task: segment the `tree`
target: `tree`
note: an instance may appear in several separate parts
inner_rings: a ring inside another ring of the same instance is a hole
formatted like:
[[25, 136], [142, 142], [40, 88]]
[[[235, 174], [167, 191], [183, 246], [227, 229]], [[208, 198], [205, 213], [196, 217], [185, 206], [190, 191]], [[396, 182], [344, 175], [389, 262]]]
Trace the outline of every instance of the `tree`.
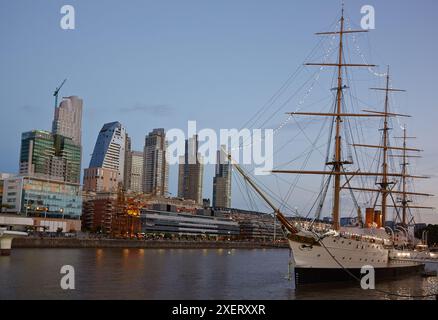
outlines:
[[165, 233], [164, 235], [164, 239], [171, 239], [172, 237], [173, 236], [169, 233]]

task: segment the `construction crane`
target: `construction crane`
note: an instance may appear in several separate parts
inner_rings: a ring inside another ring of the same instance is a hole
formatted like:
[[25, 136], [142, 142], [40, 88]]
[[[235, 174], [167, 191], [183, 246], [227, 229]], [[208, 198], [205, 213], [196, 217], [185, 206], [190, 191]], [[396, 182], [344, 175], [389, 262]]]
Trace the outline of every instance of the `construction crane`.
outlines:
[[132, 196], [130, 195], [126, 195], [121, 184], [119, 184], [117, 190], [117, 208], [115, 213], [112, 219], [112, 230], [111, 232], [113, 237], [130, 237], [128, 238], [135, 237], [141, 231], [140, 214], [140, 209], [144, 206], [144, 202], [140, 199], [142, 194]]
[[62, 83], [56, 88], [53, 94], [53, 95], [55, 98], [55, 109], [58, 105], [58, 95], [60, 90], [63, 86], [67, 80], [68, 79], [64, 79]]

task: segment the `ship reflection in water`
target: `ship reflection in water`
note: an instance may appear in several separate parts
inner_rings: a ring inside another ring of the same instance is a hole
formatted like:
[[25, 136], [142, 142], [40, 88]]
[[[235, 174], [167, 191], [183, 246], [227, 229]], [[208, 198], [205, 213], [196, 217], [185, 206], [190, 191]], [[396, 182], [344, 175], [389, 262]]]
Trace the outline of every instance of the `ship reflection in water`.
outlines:
[[[291, 290], [291, 283], [286, 280], [289, 255], [288, 249], [218, 250], [191, 250], [169, 249], [163, 250], [123, 249], [15, 249], [10, 257], [0, 257], [0, 300], [5, 299], [232, 299], [397, 299], [374, 291], [360, 289], [355, 283], [347, 284], [323, 284], [300, 287], [297, 291]], [[438, 292], [438, 278], [417, 275], [401, 279], [378, 283], [376, 288], [404, 295], [426, 295]], [[71, 265], [75, 268], [76, 290], [65, 291], [60, 288], [60, 270], [63, 265]]]

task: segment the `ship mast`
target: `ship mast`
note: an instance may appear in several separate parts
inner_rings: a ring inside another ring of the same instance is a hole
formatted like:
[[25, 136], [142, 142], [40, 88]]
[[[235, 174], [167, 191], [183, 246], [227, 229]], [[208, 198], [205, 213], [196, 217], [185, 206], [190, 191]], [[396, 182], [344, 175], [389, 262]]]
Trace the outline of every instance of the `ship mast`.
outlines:
[[388, 108], [389, 98], [389, 78], [390, 80], [389, 71], [389, 65], [388, 68], [386, 77], [385, 104], [384, 110], [385, 114], [384, 118], [383, 137], [383, 160], [382, 169], [383, 177], [380, 185], [382, 192], [382, 220], [384, 224], [386, 220], [386, 209], [388, 193], [388, 185], [389, 187], [387, 172], [388, 174], [388, 163], [387, 159], [388, 149], [388, 133], [389, 129], [388, 124], [388, 118], [387, 113], [389, 112]]
[[[386, 86], [383, 88], [371, 88], [371, 90], [379, 90], [385, 92], [384, 113], [384, 124], [382, 129], [383, 133], [382, 145], [383, 149], [382, 164], [382, 179], [379, 183], [382, 197], [381, 201], [382, 215], [382, 220], [384, 224], [387, 216], [387, 199], [390, 192], [389, 186], [395, 183], [388, 180], [388, 162], [389, 140], [389, 130], [392, 130], [389, 127], [389, 92], [405, 92], [405, 90], [390, 88], [390, 69], [388, 65], [386, 76]], [[406, 146], [404, 146], [403, 152], [406, 152]], [[400, 116], [406, 116], [404, 115], [397, 115]]]
[[421, 156], [412, 155], [408, 155], [407, 151], [410, 150], [407, 146], [407, 139], [416, 139], [416, 137], [411, 137], [407, 136], [407, 129], [405, 124], [403, 131], [403, 137], [395, 137], [399, 139], [403, 139], [403, 151], [402, 155], [397, 155], [396, 157], [402, 157], [402, 162], [401, 191], [399, 192], [401, 195], [401, 201], [402, 217], [401, 221], [404, 226], [408, 226], [408, 211], [410, 208], [425, 209], [435, 209], [431, 207], [419, 206], [411, 206], [408, 204], [412, 202], [408, 197], [408, 195], [416, 195], [429, 197], [434, 195], [430, 194], [412, 192], [408, 192], [407, 187], [407, 178], [409, 177], [408, 170], [409, 163], [408, 160], [410, 158], [421, 158]]
[[[389, 87], [390, 79], [388, 66], [388, 69], [386, 79], [386, 88], [370, 88], [373, 90], [378, 90], [385, 91], [385, 105], [384, 112], [365, 110], [367, 112], [383, 114], [384, 116], [383, 136], [383, 141], [382, 145], [375, 145], [353, 144], [355, 147], [378, 148], [384, 149], [383, 150], [382, 173], [378, 175], [382, 177], [381, 182], [377, 183], [380, 185], [380, 189], [353, 188], [346, 188], [355, 191], [377, 192], [382, 194], [382, 200], [380, 206], [382, 209], [382, 221], [386, 221], [387, 211], [388, 208], [402, 208], [402, 224], [407, 225], [407, 211], [409, 208], [426, 209], [435, 209], [431, 207], [417, 206], [409, 206], [410, 201], [407, 196], [410, 195], [414, 195], [428, 197], [434, 195], [426, 193], [408, 192], [407, 189], [407, 178], [420, 179], [429, 178], [425, 176], [417, 176], [409, 175], [407, 168], [409, 164], [407, 160], [409, 158], [416, 158], [420, 156], [408, 155], [408, 151], [415, 152], [420, 152], [423, 150], [407, 147], [407, 139], [413, 139], [416, 137], [408, 137], [406, 134], [406, 127], [403, 129], [404, 133], [403, 137], [393, 137], [396, 139], [403, 139], [403, 147], [393, 147], [389, 145], [389, 129], [388, 121], [390, 116], [405, 117], [411, 117], [407, 115], [391, 113], [389, 111], [389, 92], [405, 92], [405, 90], [391, 88]], [[388, 157], [399, 157], [403, 158], [402, 167], [402, 171], [400, 175], [395, 175], [388, 172]], [[392, 205], [387, 204], [387, 199], [389, 194], [402, 194], [401, 206], [396, 204]], [[402, 187], [401, 191], [396, 191], [388, 187], [396, 182], [390, 182], [388, 177], [401, 177]], [[402, 155], [389, 155], [387, 151], [392, 150], [402, 151]]]
[[[368, 32], [368, 30], [345, 30], [344, 6], [342, 6], [339, 31], [331, 32], [325, 32], [315, 33], [318, 35], [339, 35], [339, 46], [337, 63], [305, 63], [309, 66], [329, 66], [337, 68], [336, 109], [335, 113], [330, 114], [318, 113], [292, 113], [292, 115], [304, 115], [327, 116], [335, 117], [335, 135], [334, 156], [332, 161], [325, 164], [332, 166], [332, 171], [328, 173], [334, 176], [333, 203], [332, 213], [333, 221], [333, 227], [335, 230], [339, 230], [340, 210], [341, 176], [345, 174], [343, 168], [344, 165], [352, 163], [350, 162], [342, 160], [342, 145], [341, 126], [343, 121], [343, 117], [358, 116], [381, 116], [373, 114], [368, 115], [362, 114], [349, 114], [343, 113], [343, 90], [347, 88], [343, 85], [343, 69], [347, 67], [373, 67], [376, 65], [362, 64], [350, 64], [344, 63], [344, 35], [346, 34], [364, 32]], [[288, 173], [319, 174], [302, 171], [295, 172], [289, 171]], [[283, 173], [280, 171], [273, 171], [273, 173]]]
[[[388, 188], [388, 177], [423, 178], [428, 178], [423, 176], [415, 176], [407, 174], [388, 172], [387, 159], [389, 150], [421, 151], [414, 149], [389, 146], [388, 131], [389, 130], [388, 121], [388, 117], [407, 116], [389, 112], [389, 91], [403, 91], [396, 89], [389, 88], [389, 71], [387, 77], [387, 83], [385, 88], [373, 88], [373, 89], [386, 91], [385, 108], [384, 112], [362, 110], [366, 113], [348, 113], [343, 110], [343, 90], [347, 88], [343, 83], [343, 72], [346, 67], [374, 67], [377, 65], [371, 64], [362, 64], [348, 63], [344, 62], [344, 54], [343, 50], [344, 42], [344, 36], [351, 33], [368, 32], [368, 30], [345, 30], [344, 21], [344, 8], [342, 5], [342, 12], [340, 20], [340, 31], [315, 33], [318, 35], [339, 35], [339, 50], [337, 59], [337, 63], [306, 63], [307, 66], [328, 66], [337, 68], [336, 109], [331, 113], [299, 112], [287, 113], [293, 116], [298, 115], [332, 117], [335, 121], [335, 140], [333, 160], [325, 165], [331, 166], [331, 170], [316, 171], [302, 170], [272, 170], [271, 173], [303, 174], [314, 175], [329, 175], [334, 176], [333, 201], [332, 215], [333, 219], [333, 230], [340, 230], [340, 213], [341, 209], [340, 196], [340, 192], [344, 189], [362, 191], [381, 192], [385, 195], [382, 204], [386, 209], [387, 196], [390, 191]], [[341, 135], [343, 119], [351, 117], [384, 117], [384, 140], [383, 145], [378, 145], [352, 144], [356, 146], [371, 148], [382, 148], [384, 151], [384, 164], [382, 172], [348, 172], [344, 170], [344, 166], [353, 163], [342, 160], [342, 137]], [[341, 187], [341, 176], [344, 176], [348, 182], [355, 176], [373, 176], [382, 177], [380, 189], [351, 188], [348, 183]]]
[[[383, 132], [382, 146], [376, 146], [354, 144], [357, 146], [372, 148], [379, 148], [383, 149], [382, 162], [382, 180], [378, 183], [380, 187], [380, 192], [382, 197], [381, 201], [382, 219], [384, 224], [386, 220], [388, 207], [392, 207], [387, 204], [389, 194], [394, 192], [388, 187], [394, 184], [394, 182], [390, 182], [388, 178], [388, 166], [389, 150], [401, 150], [403, 159], [401, 179], [402, 179], [402, 206], [403, 216], [402, 221], [406, 226], [407, 212], [407, 205], [409, 201], [407, 201], [406, 179], [408, 175], [407, 172], [407, 151], [413, 151], [420, 152], [421, 150], [410, 148], [407, 147], [406, 140], [406, 130], [404, 130], [404, 137], [400, 137], [404, 140], [403, 147], [399, 148], [389, 147], [389, 130], [392, 130], [389, 126], [389, 116], [392, 115], [400, 117], [411, 117], [407, 115], [390, 113], [389, 106], [389, 96], [390, 92], [406, 92], [405, 90], [392, 88], [390, 86], [390, 69], [388, 65], [386, 76], [386, 86], [383, 88], [371, 88], [371, 90], [384, 91], [385, 93], [384, 112], [382, 113], [384, 116], [384, 122], [382, 130]], [[420, 195], [431, 196], [428, 194], [416, 194]], [[400, 138], [399, 136], [394, 138]], [[414, 192], [409, 194], [415, 194]], [[393, 207], [396, 207], [395, 203]]]
[[407, 173], [407, 164], [408, 166], [407, 157], [406, 147], [407, 145], [407, 131], [406, 127], [404, 127], [403, 132], [403, 149], [404, 147], [403, 153], [402, 174], [403, 174], [402, 179], [402, 221], [403, 225], [407, 226], [407, 209], [408, 201], [406, 191], [407, 193], [407, 181], [406, 177]]
[[[341, 177], [340, 175], [343, 164], [341, 160], [342, 155], [341, 150], [342, 146], [341, 141], [341, 128], [342, 118], [338, 115], [336, 118], [336, 125], [335, 148], [335, 157], [332, 163], [333, 166], [333, 170], [336, 174], [334, 178], [334, 188], [333, 213], [333, 219], [334, 229], [337, 230], [339, 229], [340, 212], [340, 196], [341, 188], [340, 181]], [[342, 13], [340, 23], [339, 42], [338, 65], [338, 76], [337, 99], [337, 113], [341, 115], [342, 109], [343, 85], [342, 73], [343, 51], [344, 18], [344, 8], [342, 5]]]

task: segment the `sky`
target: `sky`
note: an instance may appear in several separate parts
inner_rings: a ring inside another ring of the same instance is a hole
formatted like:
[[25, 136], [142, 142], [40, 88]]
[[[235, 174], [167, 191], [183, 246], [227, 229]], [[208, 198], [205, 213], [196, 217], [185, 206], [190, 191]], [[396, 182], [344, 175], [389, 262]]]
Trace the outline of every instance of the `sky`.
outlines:
[[[77, 95], [84, 99], [83, 129], [83, 168], [87, 167], [100, 128], [105, 122], [119, 121], [125, 126], [136, 150], [142, 150], [145, 135], [154, 128], [187, 128], [187, 120], [196, 120], [199, 128], [241, 128], [282, 85], [319, 42], [313, 33], [332, 27], [340, 12], [340, 0], [275, 0], [162, 0], [158, 1], [72, 0], [18, 0], [12, 1], [0, 0], [0, 88], [1, 149], [0, 172], [17, 172], [21, 133], [34, 129], [51, 129], [54, 104], [53, 91], [64, 78], [68, 79], [60, 94], [64, 96]], [[354, 26], [360, 26], [362, 5], [373, 5], [376, 13], [376, 29], [368, 36], [359, 38], [364, 42], [362, 49], [367, 61], [378, 64], [380, 72], [390, 63], [395, 86], [409, 90], [405, 95], [394, 97], [395, 110], [415, 116], [407, 122], [409, 132], [418, 137], [414, 144], [425, 150], [422, 160], [415, 160], [415, 172], [432, 176], [415, 189], [437, 194], [438, 178], [435, 173], [438, 168], [436, 88], [437, 61], [436, 20], [437, 0], [401, 1], [347, 0], [346, 14]], [[75, 7], [75, 30], [64, 30], [60, 28], [61, 8], [65, 3]], [[276, 164], [283, 163], [305, 148], [306, 139], [298, 139], [275, 159]], [[285, 118], [284, 112], [297, 110], [298, 97], [262, 127], [276, 129]], [[248, 208], [247, 202], [233, 179], [233, 207]], [[211, 199], [213, 166], [205, 169], [204, 196]], [[304, 212], [310, 207], [299, 192], [287, 201]], [[282, 130], [276, 143], [285, 141], [298, 129], [290, 121]], [[357, 79], [363, 86], [383, 82], [366, 72], [357, 74]], [[367, 101], [377, 109], [382, 99], [360, 89], [361, 101]], [[177, 167], [172, 165], [170, 173], [170, 193], [177, 194]], [[323, 75], [317, 85], [323, 97], [329, 94], [330, 83], [322, 83], [331, 76]], [[438, 223], [438, 218], [432, 213], [424, 213], [417, 221]], [[286, 193], [278, 181], [267, 183], [283, 197]], [[302, 71], [296, 85], [310, 77], [314, 71]], [[438, 199], [434, 198], [421, 203], [438, 207]], [[300, 185], [314, 189], [314, 181], [307, 185], [300, 180]], [[310, 135], [318, 130], [309, 125]]]

